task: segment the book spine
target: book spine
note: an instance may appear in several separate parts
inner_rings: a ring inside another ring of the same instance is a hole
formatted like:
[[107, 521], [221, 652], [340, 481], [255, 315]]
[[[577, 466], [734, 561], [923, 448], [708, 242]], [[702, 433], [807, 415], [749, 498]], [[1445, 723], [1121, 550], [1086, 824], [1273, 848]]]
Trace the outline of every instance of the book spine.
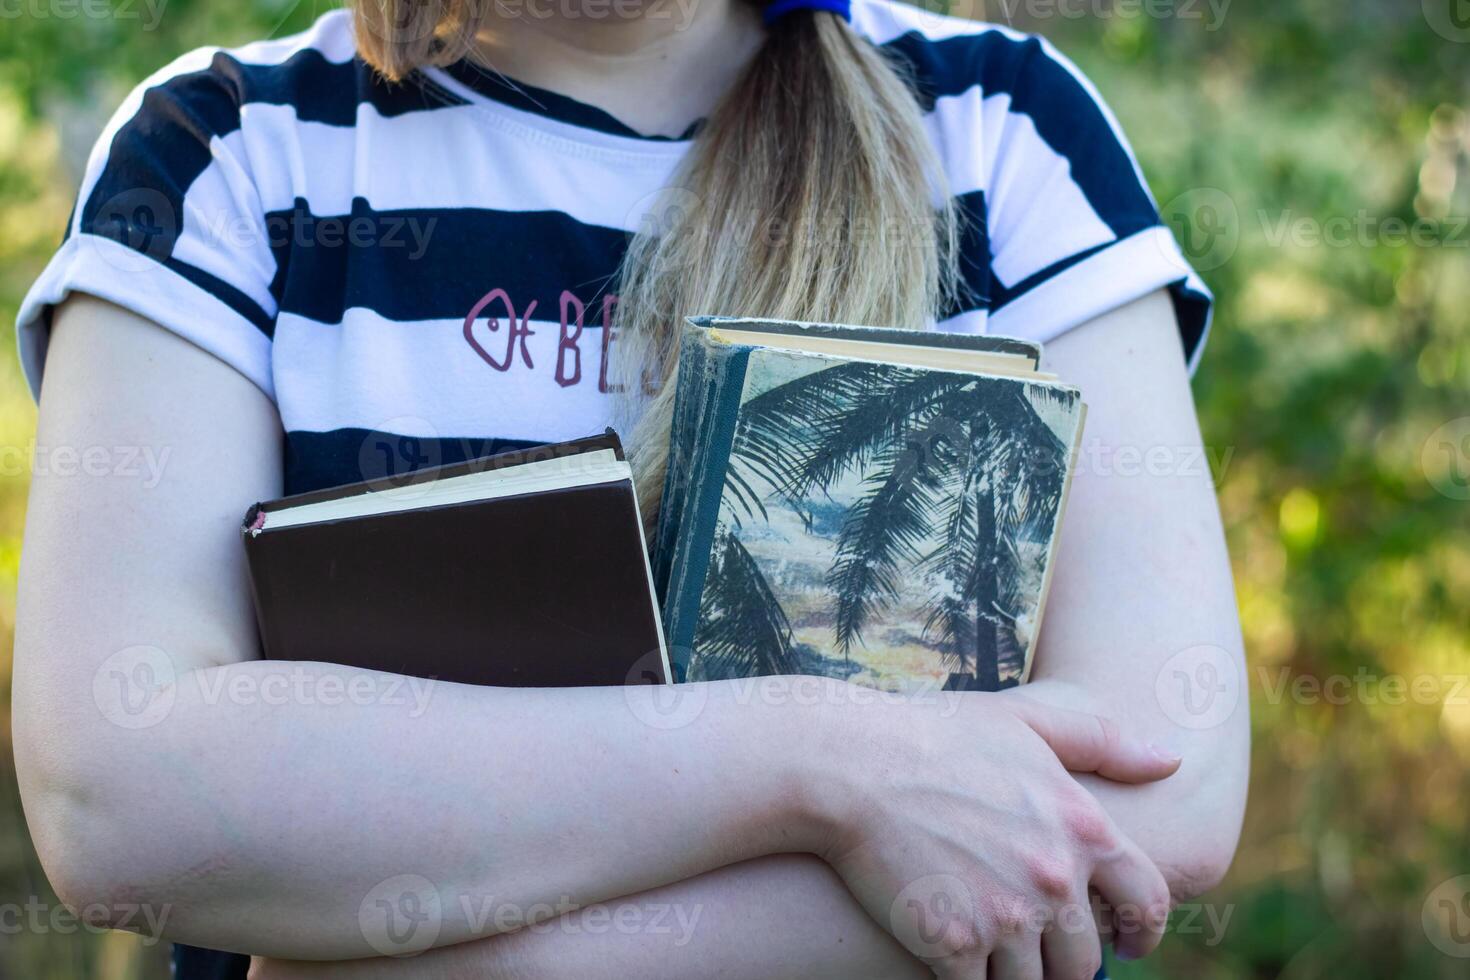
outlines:
[[664, 606], [665, 632], [677, 680], [682, 681], [692, 652], [701, 601], [720, 513], [726, 471], [734, 443], [747, 365], [751, 351], [748, 347], [709, 346], [708, 351], [708, 400], [700, 416], [680, 527], [674, 544], [669, 583]]
[[263, 659], [289, 659], [278, 634], [275, 616], [276, 603], [267, 566], [271, 563], [266, 551], [273, 551], [273, 540], [259, 532], [250, 530], [261, 510], [261, 504], [255, 504], [247, 515], [247, 520], [241, 531], [246, 560], [253, 607], [255, 611], [258, 635]]
[[1085, 427], [1086, 406], [1078, 397], [1077, 402], [1077, 412], [1073, 436], [1066, 459], [1066, 470], [1059, 502], [1049, 531], [1043, 575], [1038, 594], [1034, 618], [1036, 626], [1032, 631], [1024, 656], [1022, 672], [1019, 683], [1024, 684], [1029, 682], [1051, 583], [1056, 565], [1062, 525], [1075, 473], [1080, 457], [1080, 448]]
[[705, 340], [706, 332], [686, 323], [682, 328], [674, 411], [669, 439], [669, 455], [657, 524], [655, 551], [652, 564], [655, 585], [659, 596], [667, 596], [673, 555], [678, 539], [689, 482], [689, 476], [700, 420], [703, 415], [710, 392], [707, 375], [709, 357]]

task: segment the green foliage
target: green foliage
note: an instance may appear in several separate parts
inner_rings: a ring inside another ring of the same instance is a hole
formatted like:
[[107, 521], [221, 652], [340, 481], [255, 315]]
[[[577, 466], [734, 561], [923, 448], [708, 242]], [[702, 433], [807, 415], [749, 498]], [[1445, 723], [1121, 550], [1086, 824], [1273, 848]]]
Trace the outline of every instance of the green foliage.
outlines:
[[[1435, 885], [1470, 871], [1465, 804], [1470, 795], [1470, 690], [1455, 686], [1470, 670], [1470, 503], [1461, 498], [1470, 460], [1452, 425], [1470, 415], [1470, 140], [1470, 31], [1455, 31], [1453, 0], [1299, 0], [1245, 4], [1191, 0], [1010, 0], [954, 6], [1046, 34], [1086, 69], [1119, 115], [1169, 221], [1184, 235], [1220, 303], [1196, 385], [1202, 427], [1215, 459], [1250, 655], [1255, 739], [1251, 807], [1232, 877], [1208, 899], [1219, 931], [1201, 910], [1183, 910], [1160, 956], [1117, 968], [1120, 978], [1459, 978], [1467, 963], [1435, 949], [1422, 915]], [[187, 48], [291, 32], [310, 22], [318, 9], [261, 0], [228, 3], [170, 0], [151, 30], [148, 6], [133, 0], [132, 16], [62, 18], [69, 0], [9, 4], [0, 33], [0, 314], [7, 320], [59, 237], [78, 175], [78, 146], [91, 138], [128, 86]], [[130, 939], [29, 931], [0, 939], [0, 974], [44, 978], [158, 976], [159, 954]], [[35, 418], [11, 354], [0, 368], [0, 633], [10, 628], [26, 478], [12, 455], [28, 447]], [[53, 901], [27, 844], [12, 776], [0, 772], [0, 902]], [[1390, 698], [1391, 679], [1429, 684], [1432, 697]], [[1310, 681], [1353, 679], [1347, 698], [1313, 695]]]

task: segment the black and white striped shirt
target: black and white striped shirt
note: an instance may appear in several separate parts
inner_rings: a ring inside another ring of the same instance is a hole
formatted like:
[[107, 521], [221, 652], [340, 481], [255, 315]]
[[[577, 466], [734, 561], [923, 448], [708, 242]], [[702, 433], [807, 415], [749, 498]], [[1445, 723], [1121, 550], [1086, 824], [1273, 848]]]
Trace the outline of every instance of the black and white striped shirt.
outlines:
[[[18, 322], [23, 362], [32, 385], [39, 386], [51, 310], [72, 290], [98, 295], [155, 321], [229, 363], [274, 399], [288, 435], [286, 490], [295, 492], [597, 431], [612, 418], [605, 365], [617, 270], [627, 244], [689, 145], [687, 140], [642, 136], [596, 108], [548, 91], [509, 83], [463, 63], [389, 86], [355, 56], [350, 14], [337, 10], [299, 36], [185, 55], [135, 88], [106, 128], [92, 153], [64, 242], [22, 304]], [[1044, 40], [879, 0], [857, 0], [853, 16], [858, 31], [911, 64], [929, 132], [965, 216], [965, 298], [936, 325], [942, 330], [1003, 333], [1043, 341], [1160, 287], [1170, 286], [1191, 365], [1204, 341], [1211, 301], [1165, 227], [1117, 124], [1088, 81]]]

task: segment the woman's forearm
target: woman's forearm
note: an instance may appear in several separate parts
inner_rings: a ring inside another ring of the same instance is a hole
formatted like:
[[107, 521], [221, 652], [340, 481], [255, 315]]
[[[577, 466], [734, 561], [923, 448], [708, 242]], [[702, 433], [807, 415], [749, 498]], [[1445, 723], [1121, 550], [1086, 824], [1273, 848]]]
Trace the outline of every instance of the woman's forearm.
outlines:
[[[184, 675], [168, 714], [148, 729], [113, 731], [92, 765], [77, 764], [68, 775], [25, 770], [27, 814], [62, 897], [78, 905], [141, 903], [166, 911], [167, 937], [199, 945], [280, 956], [338, 959], [402, 952], [514, 929], [529, 917], [643, 891], [762, 854], [806, 849], [798, 790], [822, 757], [817, 714], [798, 706], [740, 702], [733, 684], [708, 684], [680, 691], [701, 704], [686, 725], [658, 728], [653, 688], [514, 690], [440, 684], [428, 689], [427, 703], [353, 703], [316, 695], [369, 681], [378, 693], [403, 680], [332, 665], [252, 661]], [[287, 671], [312, 695], [274, 703], [229, 692], [262, 692]], [[520, 921], [482, 914], [501, 907], [522, 912]]]
[[807, 855], [775, 855], [718, 870], [662, 888], [562, 915], [552, 920], [511, 933], [434, 950], [413, 958], [364, 960], [340, 963], [272, 962], [256, 964], [259, 980], [454, 980], [495, 976], [499, 980], [682, 980], [697, 976], [747, 980], [801, 977], [805, 980], [901, 980], [931, 976], [932, 972], [910, 956], [858, 906], [835, 873], [824, 862]]
[[1249, 729], [1242, 643], [1229, 562], [1208, 458], [1201, 443], [1170, 299], [1162, 291], [1130, 304], [1047, 345], [1047, 367], [1080, 386], [1090, 407], [1060, 539], [1052, 590], [1031, 684], [1016, 693], [1050, 704], [1124, 719], [1133, 730], [1184, 757], [1184, 764], [1171, 779], [1136, 787], [1079, 776], [1120, 827], [1141, 846], [1167, 878], [1176, 900], [1191, 898], [1215, 885], [1230, 863], [1241, 825], [1248, 779]]

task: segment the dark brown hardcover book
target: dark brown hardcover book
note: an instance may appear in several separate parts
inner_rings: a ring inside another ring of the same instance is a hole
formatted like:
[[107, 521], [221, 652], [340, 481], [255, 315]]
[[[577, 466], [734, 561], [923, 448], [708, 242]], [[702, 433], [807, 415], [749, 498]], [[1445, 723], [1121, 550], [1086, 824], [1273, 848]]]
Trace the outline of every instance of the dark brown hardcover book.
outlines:
[[582, 686], [669, 682], [668, 665], [632, 481], [616, 434], [602, 435], [423, 471], [390, 482], [362, 483], [257, 504], [248, 511], [242, 528], [262, 645], [268, 659], [322, 661], [454, 682], [502, 686]]

